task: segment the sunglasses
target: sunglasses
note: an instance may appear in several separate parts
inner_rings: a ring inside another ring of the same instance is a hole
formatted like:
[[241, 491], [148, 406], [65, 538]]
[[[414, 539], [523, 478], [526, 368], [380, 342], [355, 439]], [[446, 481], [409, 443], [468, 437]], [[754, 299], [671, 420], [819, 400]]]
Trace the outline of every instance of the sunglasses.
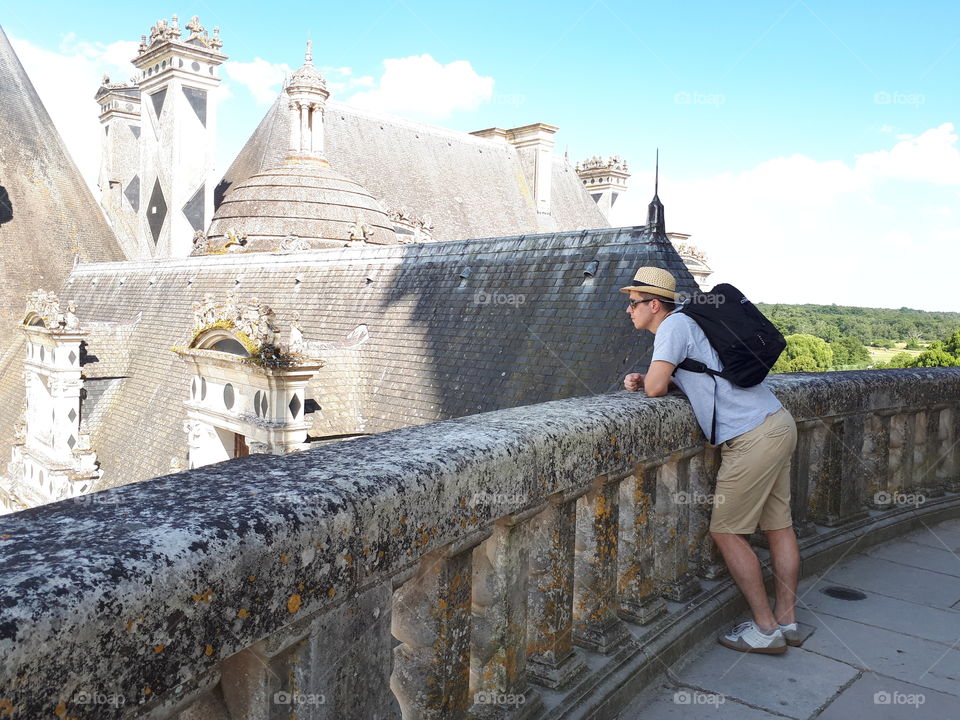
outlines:
[[636, 300], [632, 299], [628, 301], [630, 309], [634, 308], [638, 305], [651, 302], [657, 298], [650, 298], [648, 299]]

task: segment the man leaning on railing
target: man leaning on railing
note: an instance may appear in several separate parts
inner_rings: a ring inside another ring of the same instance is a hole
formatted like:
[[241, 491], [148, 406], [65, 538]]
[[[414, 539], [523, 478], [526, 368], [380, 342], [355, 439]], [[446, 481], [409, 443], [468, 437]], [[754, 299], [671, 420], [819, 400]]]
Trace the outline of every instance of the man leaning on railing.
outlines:
[[[794, 418], [763, 383], [741, 388], [723, 377], [677, 368], [687, 358], [703, 363], [714, 371], [724, 370], [718, 355], [696, 321], [676, 310], [676, 280], [666, 269], [644, 266], [636, 272], [633, 285], [620, 289], [630, 297], [627, 311], [635, 328], [654, 333], [654, 349], [648, 372], [627, 374], [623, 382], [628, 392], [643, 388], [649, 397], [663, 396], [673, 383], [687, 396], [704, 434], [722, 448], [710, 525], [711, 536], [720, 549], [730, 572], [749, 605], [753, 619], [737, 625], [717, 638], [722, 645], [741, 652], [780, 654], [799, 643], [795, 606], [799, 567], [799, 550], [792, 524], [790, 505], [790, 461], [798, 438]], [[765, 591], [760, 563], [748, 540], [759, 524], [768, 539], [775, 577], [776, 603], [772, 611]]]

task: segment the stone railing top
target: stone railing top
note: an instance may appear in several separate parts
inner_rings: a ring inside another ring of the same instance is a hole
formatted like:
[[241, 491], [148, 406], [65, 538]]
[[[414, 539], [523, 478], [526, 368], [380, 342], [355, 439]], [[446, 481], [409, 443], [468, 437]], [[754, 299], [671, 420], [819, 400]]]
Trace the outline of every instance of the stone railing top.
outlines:
[[[511, 409], [390, 432], [281, 457], [257, 455], [121, 487], [0, 518], [0, 654], [2, 665], [1, 701], [8, 697], [24, 718], [46, 716], [81, 691], [122, 695], [124, 705], [97, 707], [103, 718], [125, 716], [139, 703], [145, 711], [171, 689], [211, 671], [218, 662], [307, 616], [348, 601], [360, 589], [398, 577], [426, 554], [485, 529], [496, 520], [542, 504], [557, 493], [576, 496], [598, 476], [624, 477], [639, 463], [703, 444], [704, 440], [683, 395], [654, 399], [623, 392]], [[960, 368], [850, 372], [773, 377], [769, 384], [798, 420], [863, 412], [930, 407], [960, 401]]]

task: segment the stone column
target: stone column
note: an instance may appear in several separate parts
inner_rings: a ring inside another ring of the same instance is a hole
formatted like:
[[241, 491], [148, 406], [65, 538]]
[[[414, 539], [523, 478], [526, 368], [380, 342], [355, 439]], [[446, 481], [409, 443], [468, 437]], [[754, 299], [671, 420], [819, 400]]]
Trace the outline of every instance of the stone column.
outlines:
[[810, 510], [812, 521], [826, 526], [836, 526], [867, 516], [867, 511], [864, 505], [865, 464], [861, 458], [864, 440], [864, 416], [851, 416], [844, 418], [823, 418], [823, 431], [820, 436], [818, 461], [811, 469], [811, 477], [815, 484], [811, 489]]
[[688, 543], [688, 533], [690, 526], [689, 480], [689, 459], [700, 451], [701, 446], [673, 453], [659, 469], [656, 495], [655, 552], [655, 570], [658, 588], [661, 594], [668, 599], [680, 602], [686, 601], [700, 591], [700, 585], [691, 568]]
[[895, 503], [895, 498], [909, 492], [913, 485], [913, 465], [914, 455], [913, 448], [915, 440], [916, 420], [916, 410], [902, 409], [901, 412], [891, 417], [890, 422], [889, 455], [889, 479], [887, 492], [888, 502], [882, 504], [888, 507]]
[[574, 591], [574, 641], [579, 645], [596, 652], [610, 653], [629, 637], [629, 631], [617, 614], [617, 562], [619, 519], [619, 482], [607, 482], [606, 475], [595, 479], [592, 487], [578, 502], [576, 526], [576, 545]]
[[541, 697], [528, 685], [526, 667], [528, 565], [530, 530], [527, 520], [543, 511], [545, 505], [520, 514], [509, 516], [498, 521], [490, 538], [474, 549], [473, 620], [471, 635], [470, 696], [474, 704], [471, 715], [476, 718], [510, 718], [514, 720], [536, 717], [542, 709]]
[[549, 688], [561, 688], [585, 669], [572, 644], [575, 540], [576, 524], [576, 500], [578, 493], [555, 495], [545, 510], [530, 521], [531, 541], [529, 560], [527, 662], [527, 671], [530, 676]]
[[937, 437], [939, 443], [938, 448], [938, 455], [940, 459], [937, 466], [937, 483], [944, 490], [953, 492], [960, 491], [960, 477], [958, 477], [958, 448], [957, 444], [960, 439], [958, 435], [958, 420], [960, 416], [959, 408], [955, 406], [949, 406], [941, 409]]
[[888, 490], [889, 480], [890, 425], [890, 418], [894, 413], [890, 411], [876, 411], [867, 416], [862, 454], [864, 462], [865, 501], [868, 507], [887, 507], [882, 501]]
[[793, 524], [798, 537], [807, 536], [815, 533], [810, 505], [814, 498], [812, 492], [818, 481], [817, 476], [823, 463], [824, 444], [827, 439], [827, 429], [820, 418], [797, 421], [798, 441], [791, 467], [791, 489]]
[[300, 104], [299, 108], [300, 112], [300, 147], [297, 149], [302, 152], [308, 149], [310, 144], [309, 106], [305, 104]]
[[405, 720], [452, 720], [465, 717], [470, 703], [469, 693], [472, 565], [472, 548], [485, 538], [473, 536], [422, 557], [414, 575], [395, 592], [393, 610], [393, 635], [401, 642], [394, 650], [394, 671], [390, 681]]
[[666, 606], [659, 594], [654, 575], [654, 513], [658, 469], [662, 459], [636, 465], [634, 474], [620, 483], [620, 550], [618, 554], [618, 581], [619, 613], [622, 618], [641, 624], [647, 624], [666, 611]]
[[703, 450], [691, 459], [689, 467], [690, 524], [688, 550], [691, 565], [699, 576], [708, 579], [717, 579], [729, 574], [725, 562], [718, 548], [710, 536], [709, 527], [713, 509], [713, 498], [715, 494], [716, 479], [721, 459], [719, 448], [706, 445]]
[[299, 115], [299, 107], [297, 102], [292, 102], [287, 106], [291, 117], [290, 122], [290, 153], [298, 153], [300, 149], [300, 135], [301, 127]]
[[926, 416], [923, 468], [919, 475], [918, 482], [919, 486], [917, 491], [923, 494], [926, 498], [942, 496], [946, 490], [945, 485], [940, 478], [940, 468], [944, 459], [941, 438], [941, 415], [949, 412], [947, 404], [941, 404], [930, 407], [924, 415]]

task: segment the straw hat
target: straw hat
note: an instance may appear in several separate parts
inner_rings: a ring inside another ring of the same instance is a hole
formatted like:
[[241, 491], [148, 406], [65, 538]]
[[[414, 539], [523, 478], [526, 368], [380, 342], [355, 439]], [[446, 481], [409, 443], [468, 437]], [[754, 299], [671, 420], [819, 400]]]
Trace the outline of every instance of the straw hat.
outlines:
[[638, 269], [634, 277], [634, 285], [622, 288], [619, 292], [628, 293], [632, 291], [644, 292], [662, 297], [675, 302], [677, 298], [675, 277], [669, 272], [661, 268], [649, 266], [645, 266]]

